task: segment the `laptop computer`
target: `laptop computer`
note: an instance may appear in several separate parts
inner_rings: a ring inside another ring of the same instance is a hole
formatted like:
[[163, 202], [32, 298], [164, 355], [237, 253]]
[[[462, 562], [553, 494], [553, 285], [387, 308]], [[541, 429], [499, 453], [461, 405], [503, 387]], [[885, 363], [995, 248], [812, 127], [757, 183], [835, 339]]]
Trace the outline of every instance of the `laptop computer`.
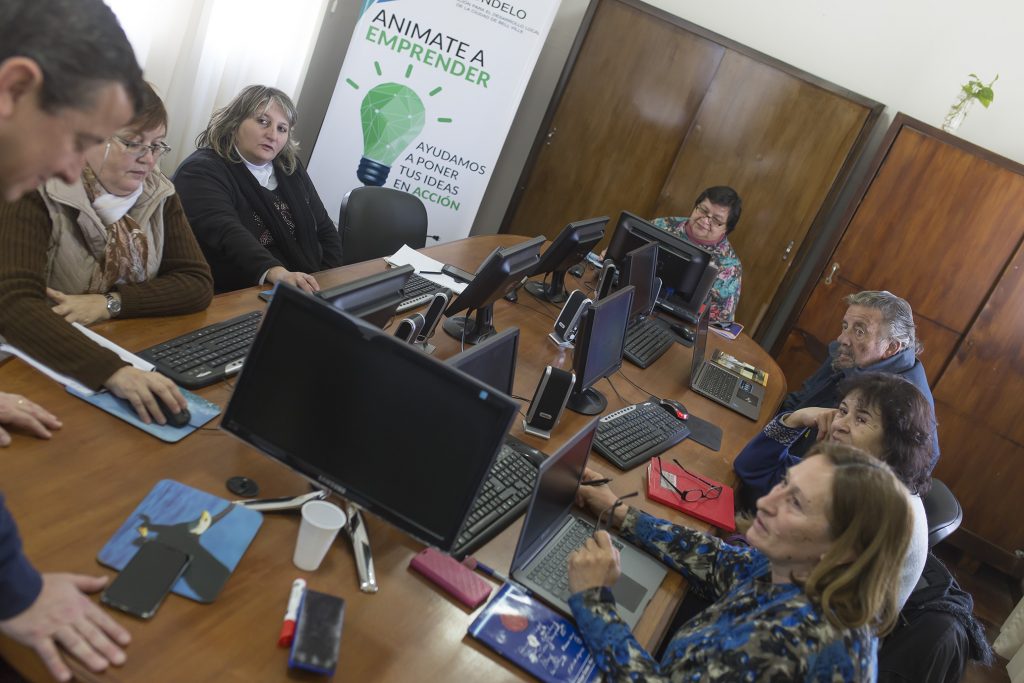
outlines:
[[710, 361], [705, 360], [705, 355], [708, 330], [708, 306], [699, 316], [696, 336], [693, 348], [690, 382], [690, 386], [694, 391], [723, 405], [753, 420], [758, 419], [765, 394], [765, 388], [756, 382], [752, 382]]
[[[512, 561], [511, 578], [560, 611], [571, 615], [568, 600], [571, 594], [568, 585], [568, 556], [583, 544], [594, 532], [594, 521], [587, 513], [575, 507], [576, 493], [584, 471], [598, 421], [594, 419], [553, 455], [541, 464], [540, 472]], [[667, 568], [649, 555], [612, 535], [613, 541], [620, 552], [622, 574], [611, 590], [615, 597], [618, 614], [630, 627], [634, 627], [667, 573]]]

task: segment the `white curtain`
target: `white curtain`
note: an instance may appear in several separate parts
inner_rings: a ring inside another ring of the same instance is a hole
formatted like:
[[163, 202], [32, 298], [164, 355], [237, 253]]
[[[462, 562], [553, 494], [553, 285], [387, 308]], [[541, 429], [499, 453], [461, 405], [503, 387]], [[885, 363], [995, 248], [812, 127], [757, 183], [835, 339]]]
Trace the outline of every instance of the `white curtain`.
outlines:
[[1017, 605], [1001, 628], [999, 635], [993, 644], [993, 649], [1001, 656], [1009, 660], [1007, 669], [1011, 683], [1024, 683], [1024, 598]]
[[[195, 137], [206, 125], [212, 112], [227, 103], [245, 86], [257, 83], [277, 87], [297, 99], [328, 0], [184, 0], [106, 0], [121, 21], [147, 77], [164, 99], [169, 115], [168, 143], [174, 150], [159, 162], [164, 172], [170, 176], [181, 161], [193, 151]], [[302, 121], [301, 116], [295, 134], [302, 141]]]

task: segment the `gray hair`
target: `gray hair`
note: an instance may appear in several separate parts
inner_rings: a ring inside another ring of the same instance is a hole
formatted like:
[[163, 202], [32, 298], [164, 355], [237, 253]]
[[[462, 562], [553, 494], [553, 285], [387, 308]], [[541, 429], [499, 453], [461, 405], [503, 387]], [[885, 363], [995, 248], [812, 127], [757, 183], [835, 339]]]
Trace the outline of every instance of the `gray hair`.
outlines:
[[887, 291], [868, 290], [848, 295], [845, 299], [845, 303], [849, 306], [856, 305], [881, 311], [883, 322], [889, 327], [888, 338], [899, 342], [901, 350], [911, 348], [915, 349], [915, 355], [919, 355], [923, 350], [923, 345], [916, 337], [916, 326], [914, 322], [912, 308], [907, 301]]
[[243, 89], [229, 104], [213, 113], [206, 129], [198, 135], [195, 142], [198, 148], [211, 147], [221, 158], [240, 164], [242, 160], [235, 147], [235, 137], [239, 127], [247, 119], [263, 113], [273, 104], [279, 105], [284, 112], [289, 122], [289, 137], [278, 156], [281, 169], [290, 176], [297, 168], [299, 144], [292, 134], [297, 120], [297, 111], [290, 97], [280, 90], [269, 86], [251, 85]]

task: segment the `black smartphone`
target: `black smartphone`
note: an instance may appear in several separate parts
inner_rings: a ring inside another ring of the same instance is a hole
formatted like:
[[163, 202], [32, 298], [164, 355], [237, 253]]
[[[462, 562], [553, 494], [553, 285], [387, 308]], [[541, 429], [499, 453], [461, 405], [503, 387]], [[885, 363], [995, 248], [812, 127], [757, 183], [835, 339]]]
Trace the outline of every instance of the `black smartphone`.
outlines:
[[144, 619], [151, 618], [175, 583], [184, 573], [192, 559], [190, 554], [156, 541], [150, 541], [143, 544], [120, 573], [101, 595], [101, 602], [132, 615]]
[[475, 275], [452, 265], [444, 264], [441, 270], [442, 273], [462, 282], [469, 283], [474, 279]]

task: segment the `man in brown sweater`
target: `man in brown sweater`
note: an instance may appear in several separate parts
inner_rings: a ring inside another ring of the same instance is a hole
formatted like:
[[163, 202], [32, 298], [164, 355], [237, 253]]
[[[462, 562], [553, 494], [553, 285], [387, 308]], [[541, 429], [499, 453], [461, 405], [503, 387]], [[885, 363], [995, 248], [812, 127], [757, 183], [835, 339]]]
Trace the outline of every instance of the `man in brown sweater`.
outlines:
[[[142, 77], [130, 46], [111, 11], [99, 0], [4, 0], [0, 5], [0, 203], [13, 201], [55, 176], [72, 183], [82, 172], [85, 149], [101, 142], [130, 119], [141, 101]], [[16, 528], [0, 497], [0, 633], [34, 649], [55, 678], [68, 681], [72, 675], [58, 648], [63, 648], [95, 672], [125, 661], [124, 647], [130, 641], [129, 633], [84, 594], [102, 589], [106, 577], [36, 572], [22, 551]], [[0, 393], [0, 425], [13, 426], [46, 439], [61, 424], [54, 416], [22, 396]], [[7, 445], [11, 437], [0, 426], [0, 445]], [[0, 307], [8, 304], [0, 295]]]

